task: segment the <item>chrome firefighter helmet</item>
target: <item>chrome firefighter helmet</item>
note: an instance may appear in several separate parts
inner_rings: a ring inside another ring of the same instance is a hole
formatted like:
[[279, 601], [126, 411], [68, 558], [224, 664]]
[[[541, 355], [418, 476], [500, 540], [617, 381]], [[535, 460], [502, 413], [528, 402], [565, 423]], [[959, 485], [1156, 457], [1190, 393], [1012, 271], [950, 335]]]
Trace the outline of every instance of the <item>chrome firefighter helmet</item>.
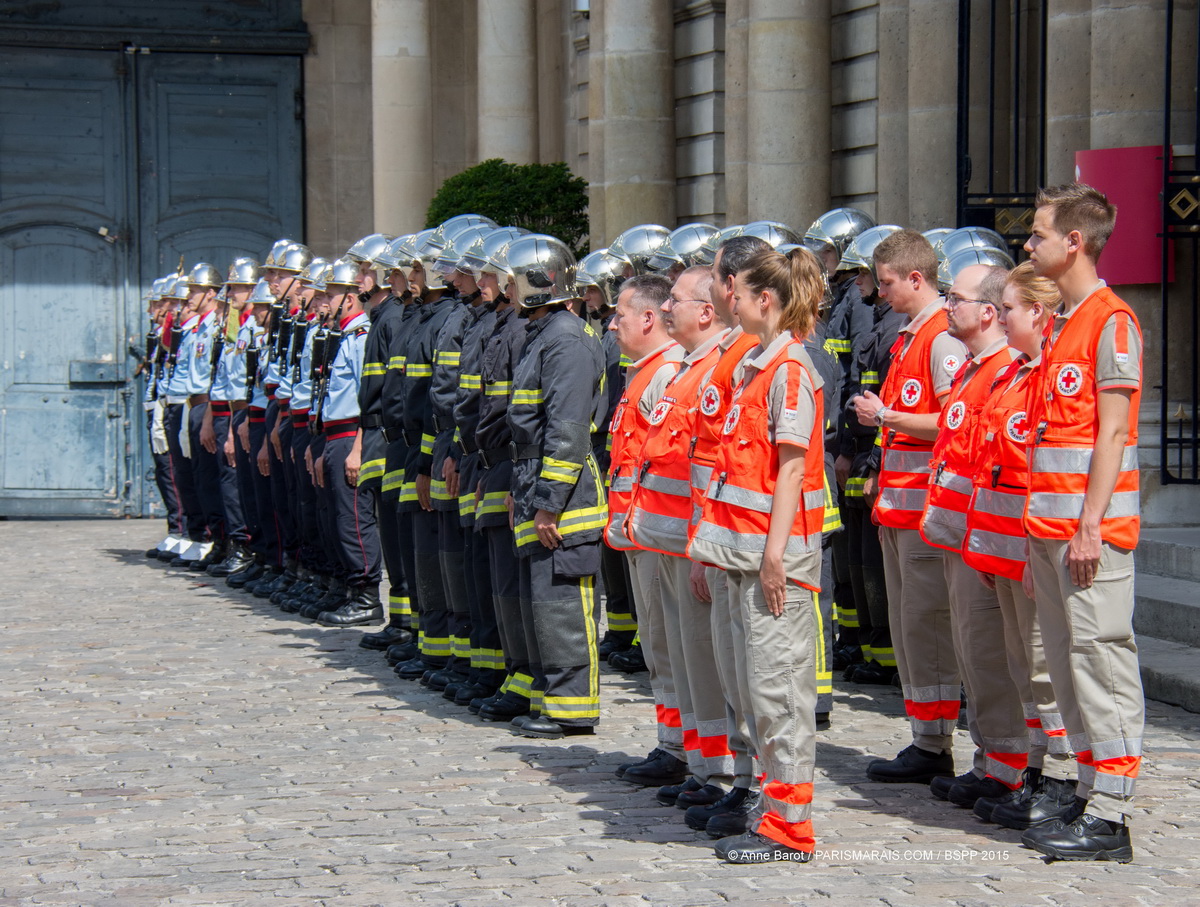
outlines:
[[328, 278], [332, 269], [332, 263], [327, 260], [322, 258], [316, 260], [317, 266], [309, 268], [310, 274], [308, 281], [314, 289], [320, 293], [324, 293], [328, 291], [327, 282]]
[[600, 292], [606, 307], [615, 307], [621, 286], [624, 282], [624, 260], [613, 255], [605, 248], [590, 253], [581, 260], [577, 269], [576, 280], [579, 287], [595, 286]]
[[268, 283], [265, 279], [260, 279], [256, 284], [247, 301], [248, 305], [271, 305], [276, 302], [275, 298]]
[[653, 271], [666, 271], [673, 267], [688, 267], [699, 263], [698, 255], [705, 242], [720, 230], [713, 225], [697, 222], [683, 225], [670, 232], [667, 243], [651, 255], [647, 263], [649, 269]]
[[711, 265], [715, 259], [717, 251], [726, 240], [743, 234], [746, 224], [736, 224], [723, 228], [704, 242], [697, 253], [697, 264]]
[[329, 264], [323, 275], [326, 289], [331, 292], [335, 289], [348, 291], [352, 290], [357, 291], [357, 280], [359, 269], [357, 260], [347, 255], [337, 259]]
[[435, 259], [434, 266], [443, 277], [447, 278], [455, 272], [459, 261], [465, 252], [475, 240], [481, 239], [497, 228], [480, 225], [474, 225], [466, 228], [458, 232], [440, 251]]
[[578, 298], [575, 259], [569, 248], [557, 238], [542, 234], [529, 234], [513, 241], [504, 253], [508, 271], [512, 276], [516, 289], [517, 302], [523, 308], [532, 308], [570, 301]]
[[826, 247], [832, 248], [839, 260], [856, 236], [875, 226], [875, 222], [866, 214], [858, 209], [847, 207], [839, 207], [826, 212], [815, 220], [803, 237], [804, 244], [812, 251], [819, 256]]
[[405, 248], [405, 244], [410, 242], [415, 234], [405, 234], [391, 240], [380, 254], [376, 257], [376, 262], [384, 271], [403, 268], [401, 250]]
[[943, 237], [936, 247], [940, 258], [948, 257], [961, 250], [972, 248], [994, 248], [1007, 251], [1008, 245], [1004, 238], [994, 231], [980, 227], [965, 227], [953, 231]]
[[786, 225], [780, 222], [762, 220], [746, 224], [739, 235], [746, 235], [758, 237], [766, 242], [774, 249], [783, 244], [802, 244], [802, 237]]
[[943, 293], [947, 292], [960, 272], [968, 266], [978, 264], [998, 266], [1010, 270], [1014, 267], [1015, 263], [1007, 251], [988, 246], [959, 249], [939, 262], [937, 283], [939, 291]]
[[376, 264], [380, 254], [386, 250], [389, 244], [395, 237], [387, 234], [379, 233], [374, 233], [363, 237], [354, 243], [349, 249], [344, 256], [358, 263], [365, 262]]
[[164, 287], [162, 298], [168, 300], [186, 300], [188, 293], [188, 277], [184, 275], [173, 275], [163, 279], [167, 281]]
[[277, 270], [298, 274], [307, 267], [314, 257], [308, 247], [300, 243], [296, 243], [286, 248], [276, 259], [274, 267]]
[[226, 285], [245, 285], [252, 286], [256, 285], [261, 276], [261, 268], [255, 259], [247, 257], [239, 257], [233, 261], [229, 268], [226, 279]]
[[[323, 271], [329, 263], [327, 259], [320, 257], [311, 259], [299, 276], [300, 280], [315, 287]], [[319, 289], [325, 289], [322, 285]]]
[[477, 278], [481, 273], [486, 272], [499, 275], [508, 273], [502, 258], [504, 250], [516, 239], [529, 233], [527, 229], [512, 226], [498, 228], [477, 236], [464, 248], [455, 268], [466, 273], [471, 273]]
[[289, 238], [281, 238], [273, 244], [264, 259], [262, 267], [267, 268], [274, 268], [278, 267], [278, 262], [288, 247], [301, 244]]
[[[651, 266], [650, 261], [660, 249], [666, 246], [671, 234], [664, 226], [653, 224], [643, 224], [629, 228], [618, 236], [609, 244], [608, 249], [610, 254], [623, 259], [632, 267], [635, 275], [640, 275], [663, 269]], [[671, 261], [667, 258], [665, 267], [669, 267]]]
[[894, 233], [899, 232], [902, 228], [897, 225], [881, 225], [867, 229], [854, 238], [844, 252], [838, 265], [838, 270], [866, 269], [875, 276], [873, 254], [876, 247], [886, 238]]
[[220, 273], [212, 264], [201, 262], [194, 265], [187, 275], [187, 282], [189, 286], [200, 287], [207, 289], [219, 289], [223, 283]]
[[956, 231], [952, 228], [939, 227], [923, 231], [922, 234], [936, 250], [942, 240], [952, 233]]
[[494, 228], [498, 225], [490, 218], [478, 214], [466, 213], [449, 218], [432, 231], [424, 240], [418, 250], [424, 255], [431, 253], [435, 261], [437, 256], [459, 233], [468, 228], [482, 226]]

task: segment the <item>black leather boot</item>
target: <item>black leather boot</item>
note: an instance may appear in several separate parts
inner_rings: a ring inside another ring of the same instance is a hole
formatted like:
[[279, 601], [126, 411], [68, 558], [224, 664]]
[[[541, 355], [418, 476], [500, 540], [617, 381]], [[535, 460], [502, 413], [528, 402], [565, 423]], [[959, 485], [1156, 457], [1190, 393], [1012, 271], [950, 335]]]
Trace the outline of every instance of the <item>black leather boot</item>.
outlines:
[[346, 627], [377, 623], [383, 620], [383, 611], [376, 586], [348, 588], [349, 599], [335, 611], [326, 611], [319, 614], [318, 620], [323, 626]]

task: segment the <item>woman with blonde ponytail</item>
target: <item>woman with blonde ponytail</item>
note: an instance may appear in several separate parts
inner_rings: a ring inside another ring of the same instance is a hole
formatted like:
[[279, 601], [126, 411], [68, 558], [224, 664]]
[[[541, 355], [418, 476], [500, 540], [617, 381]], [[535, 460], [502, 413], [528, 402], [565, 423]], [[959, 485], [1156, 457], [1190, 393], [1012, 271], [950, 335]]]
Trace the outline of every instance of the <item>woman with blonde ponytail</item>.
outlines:
[[810, 817], [815, 746], [814, 709], [817, 695], [815, 668], [816, 625], [814, 593], [819, 590], [824, 497], [823, 417], [822, 382], [802, 342], [813, 328], [826, 288], [822, 268], [809, 250], [800, 247], [785, 255], [769, 250], [755, 255], [735, 277], [733, 310], [745, 331], [761, 342], [746, 358], [723, 429], [722, 443], [689, 553], [694, 560], [725, 569], [732, 596], [740, 603], [741, 626], [734, 626], [738, 689], [763, 777], [761, 799], [746, 834], [719, 840], [715, 853], [730, 862], [809, 861], [815, 846]]

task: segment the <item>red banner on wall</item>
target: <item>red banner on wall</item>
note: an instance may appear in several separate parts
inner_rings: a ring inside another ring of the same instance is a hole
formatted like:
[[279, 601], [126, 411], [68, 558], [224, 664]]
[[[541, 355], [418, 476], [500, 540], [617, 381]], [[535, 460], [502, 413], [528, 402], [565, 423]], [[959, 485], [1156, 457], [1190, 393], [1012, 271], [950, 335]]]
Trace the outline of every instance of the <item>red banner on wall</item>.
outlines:
[[[1161, 197], [1163, 177], [1162, 145], [1076, 151], [1076, 179], [1105, 193], [1118, 210], [1115, 229], [1098, 263], [1098, 274], [1111, 285], [1158, 283], [1162, 280], [1162, 220]], [[1173, 280], [1173, 254], [1168, 256], [1168, 282]]]

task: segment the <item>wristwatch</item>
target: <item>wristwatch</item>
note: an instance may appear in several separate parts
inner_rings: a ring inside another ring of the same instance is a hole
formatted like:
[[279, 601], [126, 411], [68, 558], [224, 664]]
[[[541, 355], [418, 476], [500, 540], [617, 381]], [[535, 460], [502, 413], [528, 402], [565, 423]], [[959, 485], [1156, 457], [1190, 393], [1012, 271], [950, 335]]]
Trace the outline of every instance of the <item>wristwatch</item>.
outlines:
[[875, 424], [881, 428], [884, 424], [885, 414], [890, 410], [885, 406], [881, 406], [879, 410], [876, 411], [873, 418]]

